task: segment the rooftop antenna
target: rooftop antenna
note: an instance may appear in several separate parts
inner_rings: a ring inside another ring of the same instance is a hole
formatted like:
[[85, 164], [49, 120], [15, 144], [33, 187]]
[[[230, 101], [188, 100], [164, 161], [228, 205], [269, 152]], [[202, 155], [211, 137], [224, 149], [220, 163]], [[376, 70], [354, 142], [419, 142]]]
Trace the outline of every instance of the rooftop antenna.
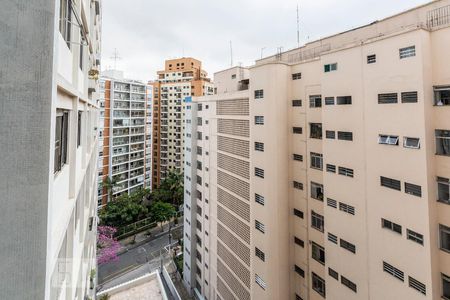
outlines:
[[263, 57], [263, 52], [266, 48], [267, 47], [262, 47], [261, 50], [261, 60]]
[[119, 55], [118, 50], [117, 52], [117, 48], [115, 48], [113, 54], [114, 55], [110, 58], [114, 60], [114, 69], [116, 70], [117, 65], [117, 61], [122, 59]]
[[300, 47], [300, 37], [299, 30], [300, 32], [299, 23], [299, 7], [297, 3], [297, 46]]
[[230, 51], [231, 63], [231, 67], [233, 67], [233, 52], [232, 45], [232, 41], [230, 41]]

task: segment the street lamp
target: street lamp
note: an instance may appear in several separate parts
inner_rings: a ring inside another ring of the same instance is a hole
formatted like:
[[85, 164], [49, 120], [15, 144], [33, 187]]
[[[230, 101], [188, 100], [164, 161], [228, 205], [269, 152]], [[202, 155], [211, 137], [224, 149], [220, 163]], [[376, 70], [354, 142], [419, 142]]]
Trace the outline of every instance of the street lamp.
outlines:
[[142, 246], [138, 248], [138, 252], [139, 254], [144, 253], [145, 253], [146, 263], [149, 267], [149, 273], [151, 273], [149, 261], [148, 254], [147, 250]]

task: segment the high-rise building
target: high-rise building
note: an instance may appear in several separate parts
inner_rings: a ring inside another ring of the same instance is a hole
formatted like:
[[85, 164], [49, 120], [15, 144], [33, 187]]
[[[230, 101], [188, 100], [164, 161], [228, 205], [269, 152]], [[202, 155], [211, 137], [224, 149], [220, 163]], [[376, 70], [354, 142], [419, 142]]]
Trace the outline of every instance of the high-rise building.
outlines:
[[356, 29], [311, 42], [302, 47], [259, 60], [250, 68], [233, 68], [215, 74], [217, 95], [195, 98], [186, 106], [186, 128], [184, 281], [198, 299], [359, 299], [450, 299], [450, 68], [450, 0], [441, 0], [430, 3]]
[[163, 180], [169, 171], [174, 171], [183, 172], [184, 153], [183, 148], [183, 142], [184, 126], [183, 122], [184, 114], [184, 99], [194, 96], [213, 95], [213, 85], [207, 77], [207, 73], [203, 70], [201, 62], [193, 58], [179, 58], [181, 59], [166, 60], [164, 70], [158, 72], [158, 79], [151, 83], [154, 89], [153, 106], [154, 111], [153, 116], [153, 177], [152, 181], [154, 187], [158, 187], [162, 178]]
[[0, 245], [0, 299], [85, 299], [95, 296], [95, 277], [91, 271], [96, 269], [96, 245], [97, 133], [98, 108], [97, 98], [101, 27], [101, 1], [40, 0], [22, 1], [4, 1], [0, 13], [2, 24], [0, 50], [0, 111], [1, 137], [0, 150], [2, 157], [0, 164], [0, 226], [3, 230]]
[[[100, 101], [100, 116], [99, 133], [100, 137], [98, 174], [99, 178], [98, 197], [99, 206], [106, 204], [109, 200], [110, 192], [115, 197], [125, 193], [131, 193], [136, 190], [145, 187], [151, 187], [151, 110], [151, 103], [152, 87], [135, 80], [124, 79], [123, 72], [115, 70], [103, 71], [100, 83], [101, 96]], [[111, 188], [103, 184], [109, 177]]]

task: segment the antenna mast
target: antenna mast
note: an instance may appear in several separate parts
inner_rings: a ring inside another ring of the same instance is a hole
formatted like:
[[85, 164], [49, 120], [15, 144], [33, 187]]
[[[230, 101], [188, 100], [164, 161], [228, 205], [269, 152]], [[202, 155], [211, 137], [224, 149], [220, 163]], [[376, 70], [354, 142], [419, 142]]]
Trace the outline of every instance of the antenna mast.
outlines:
[[300, 47], [300, 38], [299, 29], [300, 31], [299, 26], [299, 7], [297, 3], [297, 46]]
[[117, 49], [116, 47], [114, 50], [113, 56], [110, 58], [114, 60], [114, 69], [116, 70], [117, 65], [117, 61], [122, 59], [120, 58], [122, 57], [120, 57], [118, 52]]

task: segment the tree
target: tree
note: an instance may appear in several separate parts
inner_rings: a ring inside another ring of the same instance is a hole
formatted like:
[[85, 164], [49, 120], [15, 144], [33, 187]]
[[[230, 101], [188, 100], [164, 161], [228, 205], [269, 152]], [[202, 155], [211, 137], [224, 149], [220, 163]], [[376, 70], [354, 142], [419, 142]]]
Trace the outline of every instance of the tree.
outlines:
[[105, 187], [107, 191], [109, 201], [111, 201], [113, 198], [113, 188], [117, 183], [117, 181], [115, 177], [114, 176], [112, 180], [108, 175], [103, 181], [103, 187]]
[[100, 215], [101, 224], [109, 226], [120, 227], [133, 223], [146, 216], [148, 210], [143, 203], [143, 196], [141, 196], [141, 192], [138, 191], [138, 194], [131, 194], [133, 195], [123, 194], [112, 201], [108, 202], [100, 212], [99, 217]]
[[161, 232], [163, 229], [163, 222], [168, 221], [176, 214], [176, 211], [172, 205], [168, 203], [162, 202], [159, 201], [152, 204], [150, 208], [151, 217], [155, 222], [160, 223], [161, 228]]
[[120, 248], [120, 243], [114, 238], [114, 234], [118, 231], [116, 228], [109, 226], [98, 226], [98, 231], [97, 254], [97, 258], [98, 264], [103, 264], [112, 261], [118, 261], [118, 252]]
[[171, 203], [177, 207], [182, 204], [183, 200], [184, 193], [183, 176], [180, 172], [169, 172], [167, 176], [161, 183], [159, 188], [154, 190], [152, 194], [152, 198], [156, 201], [159, 201]]

